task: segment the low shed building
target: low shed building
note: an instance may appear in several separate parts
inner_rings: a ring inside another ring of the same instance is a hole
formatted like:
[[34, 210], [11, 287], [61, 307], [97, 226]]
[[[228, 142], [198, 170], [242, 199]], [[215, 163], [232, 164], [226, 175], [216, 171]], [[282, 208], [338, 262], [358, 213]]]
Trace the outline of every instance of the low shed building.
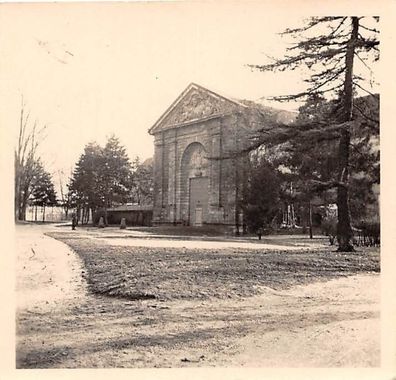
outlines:
[[[107, 219], [109, 225], [118, 225], [121, 223], [121, 219], [125, 217], [127, 226], [152, 226], [153, 208], [151, 205], [123, 205], [107, 209]], [[97, 224], [101, 216], [104, 216], [104, 210], [96, 213], [94, 217], [94, 223]]]

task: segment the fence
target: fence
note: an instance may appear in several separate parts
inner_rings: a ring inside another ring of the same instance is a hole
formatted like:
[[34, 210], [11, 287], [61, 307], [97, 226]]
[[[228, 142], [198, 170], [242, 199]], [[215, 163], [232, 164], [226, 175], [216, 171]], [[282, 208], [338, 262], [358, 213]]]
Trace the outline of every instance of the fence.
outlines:
[[45, 207], [45, 208], [38, 206], [29, 206], [26, 211], [26, 221], [49, 222], [58, 222], [70, 219], [70, 214], [67, 219], [63, 207], [53, 206]]

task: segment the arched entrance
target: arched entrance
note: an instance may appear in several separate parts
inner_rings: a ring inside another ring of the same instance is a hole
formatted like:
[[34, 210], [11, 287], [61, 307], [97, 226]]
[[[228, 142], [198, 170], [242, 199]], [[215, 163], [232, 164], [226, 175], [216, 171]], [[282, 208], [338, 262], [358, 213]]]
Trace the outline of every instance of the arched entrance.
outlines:
[[202, 144], [195, 142], [187, 147], [183, 154], [181, 164], [181, 216], [183, 221], [189, 225], [194, 226], [200, 226], [208, 220], [209, 179], [208, 174], [208, 163], [205, 150]]

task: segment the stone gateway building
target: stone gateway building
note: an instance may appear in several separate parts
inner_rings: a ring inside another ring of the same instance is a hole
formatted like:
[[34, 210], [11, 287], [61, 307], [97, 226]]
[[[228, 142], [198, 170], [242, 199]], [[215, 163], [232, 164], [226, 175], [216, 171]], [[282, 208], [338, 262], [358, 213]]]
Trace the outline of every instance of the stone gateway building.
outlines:
[[[252, 102], [238, 101], [224, 97], [196, 84], [190, 84], [150, 129], [149, 133], [154, 136], [154, 199], [153, 224], [178, 224], [194, 226], [211, 225], [235, 226], [238, 228], [242, 223], [243, 218], [240, 202], [246, 177], [245, 165], [248, 158], [247, 154], [234, 154], [246, 148], [257, 126], [268, 118], [268, 112], [263, 112], [263, 108]], [[271, 108], [265, 107], [266, 111]]]

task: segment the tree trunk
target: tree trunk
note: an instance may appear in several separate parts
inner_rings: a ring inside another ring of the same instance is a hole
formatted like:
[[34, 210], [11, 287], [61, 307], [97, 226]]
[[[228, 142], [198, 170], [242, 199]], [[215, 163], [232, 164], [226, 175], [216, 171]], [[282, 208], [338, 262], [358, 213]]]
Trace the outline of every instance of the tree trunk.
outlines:
[[66, 221], [68, 219], [68, 215], [70, 203], [70, 198], [68, 194], [65, 206], [65, 217]]
[[86, 208], [86, 219], [85, 221], [86, 223], [85, 222], [86, 226], [89, 222], [90, 218], [90, 208], [88, 205]]
[[[21, 203], [20, 190], [20, 180], [19, 176], [20, 176], [18, 169], [16, 169], [15, 172], [15, 185], [14, 204], [15, 220], [20, 220], [20, 207]], [[17, 158], [14, 159], [17, 160]]]
[[106, 201], [104, 211], [104, 222], [105, 226], [108, 226], [108, 214], [107, 207], [108, 209], [107, 203], [107, 199]]
[[312, 222], [312, 208], [311, 201], [309, 201], [309, 216], [308, 220], [309, 224], [309, 235], [310, 239], [313, 239]]
[[19, 220], [24, 221], [26, 220], [26, 205], [24, 202], [21, 206], [20, 211]]
[[[337, 231], [337, 237], [339, 246], [337, 251], [349, 252], [354, 250], [352, 243], [352, 232], [350, 216], [348, 186], [349, 170], [350, 136], [349, 125], [342, 130], [339, 145], [339, 150], [338, 154], [339, 160], [338, 171], [339, 169], [339, 181], [345, 185], [338, 186], [337, 197], [338, 218]], [[355, 45], [358, 38], [359, 22], [358, 17], [352, 17], [352, 29], [351, 38], [348, 45], [345, 59], [346, 67], [343, 98], [344, 110], [341, 121], [346, 123], [352, 121], [353, 101], [353, 70], [355, 49]]]
[[45, 220], [45, 203], [43, 206], [43, 220], [42, 220], [44, 224]]
[[303, 204], [300, 208], [300, 212], [301, 218], [300, 218], [302, 229], [302, 233], [305, 234], [307, 233], [307, 208], [305, 204]]
[[18, 214], [18, 220], [23, 221], [25, 221], [26, 217], [25, 218], [26, 212], [26, 201], [24, 196], [21, 191], [21, 193], [19, 197]]
[[20, 189], [21, 195], [21, 204], [20, 211], [19, 220], [25, 221], [26, 219], [26, 212], [28, 201], [28, 200], [30, 193], [29, 194], [30, 179], [27, 184], [24, 185], [22, 191]]

